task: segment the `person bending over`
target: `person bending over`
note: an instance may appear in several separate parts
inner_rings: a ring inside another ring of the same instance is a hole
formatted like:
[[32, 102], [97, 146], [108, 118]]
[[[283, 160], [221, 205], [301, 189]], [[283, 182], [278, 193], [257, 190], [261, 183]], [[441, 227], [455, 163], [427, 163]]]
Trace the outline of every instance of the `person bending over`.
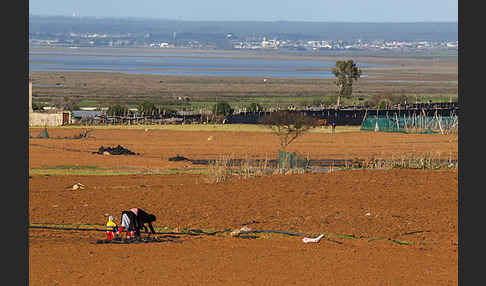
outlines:
[[[131, 210], [136, 216], [136, 220], [137, 220], [136, 224], [136, 228], [135, 232], [137, 237], [140, 237], [140, 232], [142, 228], [144, 229], [146, 233], [148, 233], [150, 228], [150, 234], [155, 234], [155, 231], [152, 224], [156, 220], [156, 216], [148, 213], [142, 209], [138, 208], [132, 208]], [[147, 227], [145, 224], [148, 224], [149, 230]]]

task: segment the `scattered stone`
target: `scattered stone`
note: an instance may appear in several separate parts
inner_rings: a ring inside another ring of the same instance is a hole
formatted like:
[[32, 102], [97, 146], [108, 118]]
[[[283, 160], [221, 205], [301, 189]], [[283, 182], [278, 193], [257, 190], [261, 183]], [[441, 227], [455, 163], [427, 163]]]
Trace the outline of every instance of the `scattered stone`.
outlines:
[[241, 234], [242, 232], [246, 232], [251, 231], [250, 227], [249, 229], [246, 225], [244, 226], [239, 229], [234, 230], [229, 234], [232, 236], [237, 236]]
[[76, 190], [81, 190], [85, 189], [85, 185], [84, 185], [80, 183], [77, 183], [73, 185], [72, 186], [67, 188], [69, 190], [78, 191]]

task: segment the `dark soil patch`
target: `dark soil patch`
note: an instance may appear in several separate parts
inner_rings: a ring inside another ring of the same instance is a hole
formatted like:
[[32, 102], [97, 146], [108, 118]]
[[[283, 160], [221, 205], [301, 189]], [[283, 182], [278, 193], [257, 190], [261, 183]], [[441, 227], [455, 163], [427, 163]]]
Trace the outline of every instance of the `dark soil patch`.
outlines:
[[106, 148], [102, 146], [99, 148], [97, 152], [91, 152], [94, 154], [107, 154], [107, 153], [111, 155], [141, 155], [138, 153], [136, 153], [125, 148], [119, 145], [117, 147], [111, 148], [113, 147], [108, 147]]

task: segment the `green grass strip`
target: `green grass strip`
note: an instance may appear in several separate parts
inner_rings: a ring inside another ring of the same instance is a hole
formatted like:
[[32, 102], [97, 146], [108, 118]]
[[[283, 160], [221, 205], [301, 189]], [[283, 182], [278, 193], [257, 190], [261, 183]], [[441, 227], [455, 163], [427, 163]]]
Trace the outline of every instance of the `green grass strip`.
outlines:
[[360, 237], [357, 237], [353, 235], [337, 234], [328, 234], [328, 236], [330, 236], [343, 239], [360, 239]]
[[[417, 243], [414, 242], [401, 240], [388, 238], [382, 237], [357, 237], [353, 235], [335, 234], [328, 234], [328, 236], [335, 237], [343, 239], [368, 239], [368, 242], [377, 241], [388, 241], [401, 245], [408, 245], [417, 244]], [[423, 245], [434, 244], [438, 244], [438, 242], [419, 242], [418, 244]]]
[[98, 166], [94, 166], [86, 165], [88, 166], [70, 165], [55, 165], [57, 166], [47, 167], [47, 168], [59, 170], [99, 170], [102, 169]]

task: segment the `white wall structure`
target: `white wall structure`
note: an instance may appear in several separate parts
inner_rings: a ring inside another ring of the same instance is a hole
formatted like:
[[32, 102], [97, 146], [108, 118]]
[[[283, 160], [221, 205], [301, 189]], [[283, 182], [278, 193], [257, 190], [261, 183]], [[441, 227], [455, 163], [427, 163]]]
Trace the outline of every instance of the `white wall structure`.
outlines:
[[42, 126], [40, 127], [49, 126], [47, 127], [67, 125], [71, 123], [71, 113], [66, 111], [61, 111], [59, 112], [50, 113], [32, 112], [29, 113], [29, 126]]

